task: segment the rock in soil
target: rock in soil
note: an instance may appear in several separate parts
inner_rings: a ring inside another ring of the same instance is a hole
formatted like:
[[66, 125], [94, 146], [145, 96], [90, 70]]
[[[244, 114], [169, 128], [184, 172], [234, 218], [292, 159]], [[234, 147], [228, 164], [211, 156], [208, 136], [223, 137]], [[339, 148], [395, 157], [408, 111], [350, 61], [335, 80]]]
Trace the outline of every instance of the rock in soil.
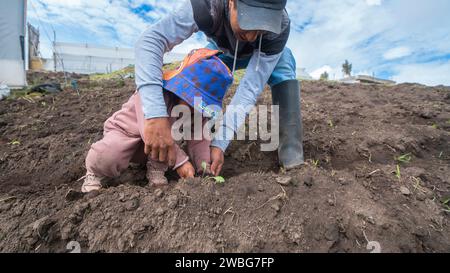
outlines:
[[407, 196], [411, 195], [411, 191], [406, 187], [405, 186], [401, 186], [400, 188], [400, 192], [404, 195]]
[[292, 180], [292, 177], [288, 176], [284, 176], [282, 177], [277, 177], [276, 179], [277, 183], [283, 185], [283, 186], [287, 186], [291, 184]]

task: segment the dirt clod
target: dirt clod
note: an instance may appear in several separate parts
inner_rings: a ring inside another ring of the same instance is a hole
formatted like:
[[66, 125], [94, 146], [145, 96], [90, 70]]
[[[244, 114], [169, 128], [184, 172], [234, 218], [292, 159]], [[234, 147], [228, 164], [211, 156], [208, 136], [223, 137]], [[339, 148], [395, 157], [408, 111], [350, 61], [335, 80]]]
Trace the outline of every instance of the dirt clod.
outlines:
[[75, 201], [81, 199], [83, 197], [83, 193], [76, 191], [72, 189], [71, 189], [66, 193], [65, 198], [66, 200], [70, 202], [71, 201]]
[[314, 183], [313, 177], [311, 176], [307, 176], [304, 181], [304, 184], [308, 187], [312, 187]]
[[176, 195], [170, 195], [168, 198], [168, 207], [171, 209], [175, 209], [177, 207], [178, 203], [178, 196]]
[[128, 211], [132, 211], [137, 209], [139, 206], [140, 202], [138, 198], [133, 198], [133, 199], [126, 202], [126, 208]]
[[400, 188], [400, 192], [404, 195], [407, 196], [411, 195], [411, 191], [406, 187], [405, 186], [401, 186]]
[[283, 176], [281, 177], [277, 177], [276, 179], [277, 183], [282, 184], [280, 185], [286, 186], [290, 185], [293, 179], [291, 178], [293, 177], [287, 176]]

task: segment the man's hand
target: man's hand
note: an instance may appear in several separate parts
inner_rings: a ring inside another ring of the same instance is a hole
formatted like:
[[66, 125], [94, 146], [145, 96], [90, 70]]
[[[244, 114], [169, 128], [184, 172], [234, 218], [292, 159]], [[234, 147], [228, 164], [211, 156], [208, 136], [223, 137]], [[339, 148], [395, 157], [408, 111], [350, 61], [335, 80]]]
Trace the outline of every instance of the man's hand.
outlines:
[[224, 162], [224, 153], [220, 148], [216, 147], [211, 147], [211, 158], [212, 162], [211, 167], [211, 171], [214, 176], [219, 176], [222, 170], [222, 169]]
[[192, 164], [188, 161], [180, 167], [176, 169], [177, 172], [179, 176], [183, 179], [194, 178], [195, 172], [195, 170]]
[[166, 163], [171, 167], [175, 165], [176, 160], [175, 143], [172, 137], [170, 123], [168, 118], [155, 118], [144, 121], [144, 132], [145, 153], [150, 156], [153, 160]]

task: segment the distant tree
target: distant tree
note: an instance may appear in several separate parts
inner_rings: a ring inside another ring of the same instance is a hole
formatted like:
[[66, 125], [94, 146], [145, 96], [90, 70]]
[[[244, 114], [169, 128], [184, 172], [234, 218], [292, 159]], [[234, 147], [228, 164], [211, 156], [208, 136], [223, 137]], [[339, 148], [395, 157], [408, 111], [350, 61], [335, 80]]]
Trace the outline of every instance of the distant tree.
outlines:
[[352, 64], [347, 60], [345, 60], [344, 64], [342, 66], [342, 72], [343, 72], [345, 76], [349, 76], [350, 78], [352, 71]]
[[320, 77], [320, 80], [328, 80], [329, 78], [329, 76], [328, 71], [327, 73], [326, 71], [322, 73]]

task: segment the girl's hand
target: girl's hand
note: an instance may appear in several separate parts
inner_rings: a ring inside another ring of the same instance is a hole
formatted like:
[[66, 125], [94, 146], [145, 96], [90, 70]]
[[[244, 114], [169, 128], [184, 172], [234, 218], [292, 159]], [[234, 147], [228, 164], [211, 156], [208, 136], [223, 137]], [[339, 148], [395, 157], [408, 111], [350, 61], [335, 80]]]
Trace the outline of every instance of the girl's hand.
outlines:
[[188, 161], [186, 163], [181, 166], [176, 170], [179, 176], [184, 179], [193, 178], [194, 178], [195, 174], [195, 170], [192, 164]]
[[212, 159], [211, 171], [214, 176], [219, 176], [222, 170], [224, 163], [224, 153], [220, 148], [216, 147], [211, 147], [211, 161]]

